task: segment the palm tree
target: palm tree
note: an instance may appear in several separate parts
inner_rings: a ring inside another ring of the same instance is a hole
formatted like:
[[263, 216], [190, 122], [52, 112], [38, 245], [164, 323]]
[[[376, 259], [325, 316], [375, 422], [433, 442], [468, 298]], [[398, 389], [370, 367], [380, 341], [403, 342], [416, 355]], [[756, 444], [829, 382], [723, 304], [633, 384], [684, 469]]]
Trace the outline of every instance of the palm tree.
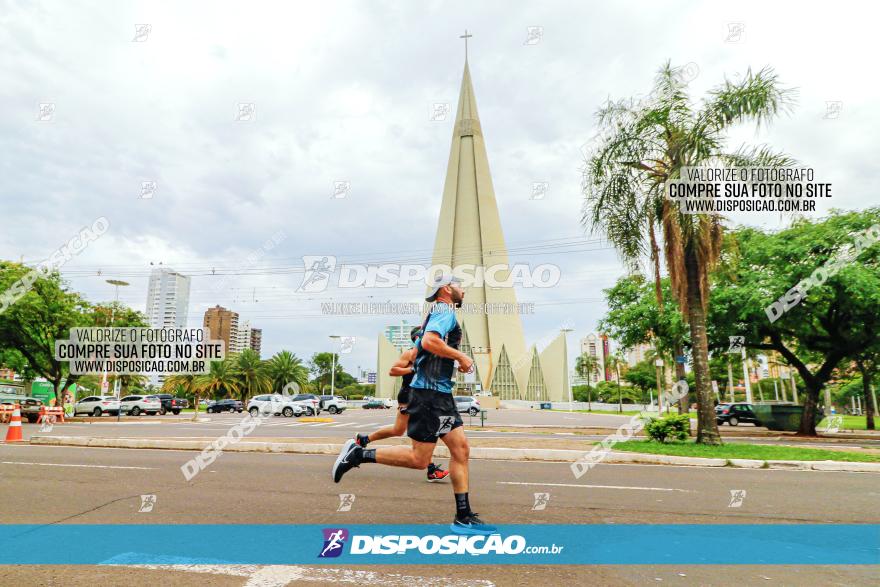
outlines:
[[620, 367], [626, 363], [623, 356], [618, 353], [615, 353], [608, 356], [607, 361], [607, 365], [615, 372], [618, 394], [618, 409], [619, 413], [622, 413], [622, 398], [620, 382]]
[[232, 357], [233, 367], [238, 379], [240, 386], [241, 399], [243, 403], [247, 402], [248, 398], [256, 394], [270, 392], [272, 389], [272, 381], [267, 374], [266, 363], [260, 359], [259, 353], [251, 349], [246, 349], [239, 354]]
[[630, 100], [609, 103], [598, 112], [599, 126], [605, 134], [590, 157], [585, 172], [585, 202], [583, 223], [593, 231], [603, 232], [627, 262], [634, 262], [647, 253], [655, 264], [655, 284], [659, 274], [659, 247], [655, 231], [662, 233], [664, 255], [673, 291], [680, 310], [690, 329], [698, 406], [698, 443], [717, 444], [721, 442], [714, 414], [709, 372], [706, 313], [709, 296], [709, 274], [719, 258], [722, 236], [722, 216], [713, 213], [683, 214], [664, 196], [667, 181], [679, 179], [682, 166], [749, 166], [776, 167], [792, 165], [795, 161], [764, 146], [726, 151], [727, 132], [731, 126], [743, 122], [766, 123], [789, 106], [793, 93], [781, 87], [772, 69], [766, 68], [754, 74], [750, 69], [740, 81], [727, 81], [712, 91], [700, 108], [695, 109], [689, 100], [681, 71], [667, 64], [659, 71], [652, 94], [643, 103]]
[[[208, 373], [197, 376], [196, 381], [196, 386], [199, 392], [203, 392], [207, 396], [215, 396], [221, 393], [227, 396], [231, 393], [239, 394], [240, 386], [239, 380], [232, 363], [228, 360], [222, 360], [220, 361], [212, 361]], [[198, 413], [198, 396], [196, 399], [196, 413]]]
[[582, 353], [576, 360], [575, 369], [579, 376], [587, 378], [588, 386], [588, 411], [591, 411], [591, 397], [592, 375], [598, 371], [598, 359], [594, 356], [587, 353]]
[[307, 368], [296, 355], [288, 351], [284, 350], [275, 354], [267, 363], [267, 374], [271, 378], [273, 391], [280, 394], [288, 383], [295, 383], [301, 391], [308, 383], [309, 373]]

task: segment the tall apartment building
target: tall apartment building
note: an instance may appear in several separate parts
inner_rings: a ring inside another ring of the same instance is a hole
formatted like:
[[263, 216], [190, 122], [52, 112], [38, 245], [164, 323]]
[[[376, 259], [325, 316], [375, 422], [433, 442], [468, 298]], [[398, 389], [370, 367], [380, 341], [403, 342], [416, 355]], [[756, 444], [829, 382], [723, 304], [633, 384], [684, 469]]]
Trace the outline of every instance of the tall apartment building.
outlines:
[[399, 324], [387, 326], [384, 332], [385, 337], [400, 353], [412, 347], [412, 342], [410, 336], [410, 331], [417, 324], [409, 324], [406, 320], [402, 320]]
[[609, 343], [606, 335], [598, 335], [594, 333], [590, 333], [581, 340], [581, 355], [586, 354], [596, 358], [597, 364], [598, 380], [611, 381], [610, 372], [606, 369], [607, 359], [609, 352]]
[[258, 328], [251, 328], [250, 333], [250, 348], [257, 352], [259, 356], [261, 353], [262, 329]]
[[209, 338], [212, 340], [224, 340], [226, 351], [228, 354], [237, 342], [239, 317], [238, 313], [218, 305], [205, 311], [203, 321], [203, 325], [208, 331]]
[[[189, 306], [190, 278], [167, 267], [155, 267], [151, 272], [149, 280], [146, 305], [146, 315], [149, 325], [153, 328], [186, 328]], [[148, 375], [152, 384], [158, 386], [164, 381], [164, 376], [157, 373], [149, 373]]]
[[251, 336], [251, 327], [249, 321], [244, 321], [239, 323], [238, 329], [236, 333], [235, 341], [231, 352], [235, 353], [239, 353], [246, 349], [250, 348]]
[[644, 361], [647, 357], [648, 352], [654, 348], [648, 344], [640, 344], [626, 351], [626, 359], [628, 366], [633, 367], [638, 363]]
[[262, 330], [258, 328], [252, 328], [249, 321], [241, 321], [238, 313], [218, 305], [207, 310], [204, 315], [203, 326], [209, 330], [211, 340], [224, 340], [227, 355], [239, 353], [246, 349], [253, 349], [259, 354], [261, 350]]

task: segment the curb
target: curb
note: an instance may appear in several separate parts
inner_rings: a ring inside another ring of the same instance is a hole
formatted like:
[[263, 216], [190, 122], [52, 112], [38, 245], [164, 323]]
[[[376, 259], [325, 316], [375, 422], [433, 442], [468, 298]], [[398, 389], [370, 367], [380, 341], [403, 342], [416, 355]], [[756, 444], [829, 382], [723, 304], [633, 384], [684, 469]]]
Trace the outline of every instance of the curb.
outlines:
[[[600, 462], [607, 464], [640, 464], [739, 468], [744, 469], [764, 469], [880, 473], [880, 463], [828, 461], [800, 461], [700, 458], [611, 451]], [[214, 441], [200, 440], [179, 440], [136, 438], [115, 438], [52, 436], [32, 436], [30, 440], [31, 445], [143, 449], [192, 450], [201, 451], [210, 447]], [[477, 459], [581, 463], [587, 453], [581, 450], [514, 448], [470, 447], [470, 458]], [[228, 444], [221, 450], [231, 452], [314, 454], [336, 455], [341, 448], [341, 444], [258, 442], [239, 441]], [[437, 446], [435, 453], [439, 458], [450, 458], [446, 446]]]

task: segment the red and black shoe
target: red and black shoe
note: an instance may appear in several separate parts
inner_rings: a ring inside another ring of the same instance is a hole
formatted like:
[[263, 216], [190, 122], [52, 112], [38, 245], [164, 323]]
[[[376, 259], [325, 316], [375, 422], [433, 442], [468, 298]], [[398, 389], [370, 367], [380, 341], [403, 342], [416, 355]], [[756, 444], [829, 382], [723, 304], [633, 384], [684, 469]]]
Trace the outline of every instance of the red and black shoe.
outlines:
[[439, 466], [432, 463], [428, 466], [427, 479], [430, 482], [438, 482], [442, 481], [449, 476], [449, 471], [443, 469]]
[[369, 443], [369, 435], [365, 434], [358, 433], [355, 438], [355, 443], [362, 448], [365, 448]]

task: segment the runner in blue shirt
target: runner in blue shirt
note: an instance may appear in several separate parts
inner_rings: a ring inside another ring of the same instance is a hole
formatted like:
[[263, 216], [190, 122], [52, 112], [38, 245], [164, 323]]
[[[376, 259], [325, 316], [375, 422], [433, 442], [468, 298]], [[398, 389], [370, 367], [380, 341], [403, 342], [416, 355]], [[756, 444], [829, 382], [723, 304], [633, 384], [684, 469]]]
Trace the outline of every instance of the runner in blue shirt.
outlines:
[[451, 528], [453, 532], [464, 534], [493, 534], [497, 529], [485, 523], [470, 508], [468, 492], [468, 475], [469, 446], [453, 396], [455, 365], [457, 361], [459, 371], [466, 373], [473, 369], [473, 361], [458, 349], [461, 339], [461, 329], [453, 311], [460, 307], [464, 296], [459, 280], [448, 274], [436, 277], [427, 301], [436, 302], [423, 327], [424, 335], [418, 342], [415, 369], [407, 411], [409, 415], [407, 434], [411, 439], [413, 447], [399, 446], [364, 449], [353, 440], [347, 441], [332, 468], [334, 482], [339, 482], [345, 473], [363, 463], [376, 463], [424, 470], [430, 463], [438, 438], [445, 443], [451, 455], [449, 468], [456, 504], [456, 513]]

